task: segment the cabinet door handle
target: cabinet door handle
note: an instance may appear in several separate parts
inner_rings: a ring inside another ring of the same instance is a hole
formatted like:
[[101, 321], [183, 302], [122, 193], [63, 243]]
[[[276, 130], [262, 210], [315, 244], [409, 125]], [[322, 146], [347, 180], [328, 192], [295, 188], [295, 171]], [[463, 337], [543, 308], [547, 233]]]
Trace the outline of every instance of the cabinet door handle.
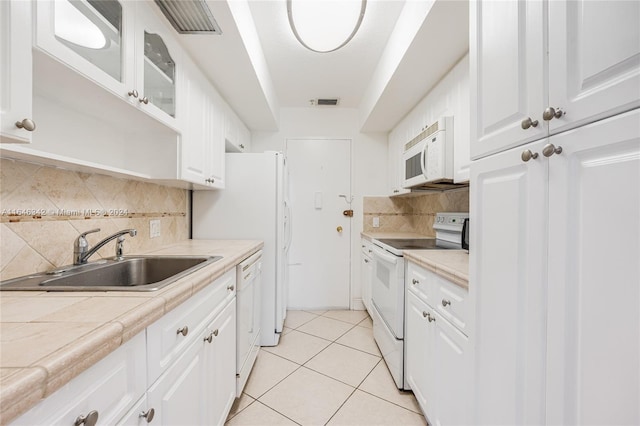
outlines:
[[154, 408], [150, 408], [147, 412], [142, 411], [139, 415], [140, 418], [145, 418], [147, 423], [149, 423], [153, 420], [155, 413], [155, 412]]
[[240, 148], [243, 149], [246, 147], [242, 144], [240, 144]]
[[216, 337], [217, 337], [219, 333], [219, 331], [220, 330], [216, 329], [211, 333]]
[[434, 315], [433, 317], [431, 314], [428, 314], [428, 318], [427, 318], [429, 322], [433, 322], [437, 320], [436, 319]]
[[549, 121], [553, 119], [554, 118], [558, 118], [562, 117], [565, 113], [559, 108], [555, 109], [552, 107], [548, 107], [544, 110], [543, 114], [543, 118], [545, 121]]
[[204, 342], [205, 341], [209, 343], [212, 343], [213, 338], [214, 334], [212, 331], [208, 336], [204, 338]]
[[422, 312], [424, 318], [430, 317], [430, 314], [428, 312], [424, 311], [423, 310], [423, 314]]
[[364, 259], [364, 260], [365, 263], [369, 263], [369, 260], [368, 259]]
[[128, 94], [131, 97], [133, 97], [137, 99], [139, 95], [138, 91], [134, 89], [134, 90], [129, 91]]
[[78, 426], [82, 425], [89, 426], [95, 426], [97, 422], [99, 415], [98, 411], [94, 410], [89, 412], [86, 416], [82, 415], [78, 416], [74, 422], [74, 426]]
[[451, 301], [444, 299], [442, 299], [442, 303], [441, 301], [443, 307], [445, 307], [449, 305], [451, 305]]
[[521, 157], [522, 161], [527, 162], [532, 159], [534, 159], [538, 158], [539, 154], [537, 153], [532, 152], [531, 150], [527, 149], [522, 152]]
[[522, 119], [521, 125], [522, 129], [528, 129], [531, 127], [537, 127], [538, 123], [539, 124], [538, 120], [533, 120], [529, 117], [528, 117], [523, 120]]
[[140, 99], [139, 100], [140, 103], [144, 103], [145, 105], [149, 103], [149, 101], [148, 97], [144, 96], [146, 97], [144, 97]]
[[227, 290], [232, 291], [233, 291], [235, 287], [233, 286], [235, 285], [231, 284], [227, 286]]
[[543, 148], [543, 154], [545, 157], [549, 157], [553, 155], [554, 154], [558, 154], [562, 153], [563, 150], [561, 146], [556, 147], [552, 144], [546, 144]]
[[189, 329], [188, 331], [188, 326], [183, 326], [185, 327], [182, 327], [177, 330], [177, 334], [182, 334], [183, 336], [187, 336]]
[[419, 280], [415, 279], [412, 279], [412, 284], [415, 285], [419, 284]]
[[30, 119], [26, 118], [21, 121], [19, 121], [15, 122], [15, 126], [18, 128], [26, 130], [31, 132], [35, 130], [36, 126], [35, 122]]

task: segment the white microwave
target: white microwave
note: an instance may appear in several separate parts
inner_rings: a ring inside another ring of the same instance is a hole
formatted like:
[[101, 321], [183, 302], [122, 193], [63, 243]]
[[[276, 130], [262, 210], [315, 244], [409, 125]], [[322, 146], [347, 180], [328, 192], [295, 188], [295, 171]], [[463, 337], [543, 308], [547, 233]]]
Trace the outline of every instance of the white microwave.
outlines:
[[417, 136], [407, 143], [402, 157], [403, 163], [403, 188], [420, 189], [427, 189], [438, 188], [443, 185], [450, 185], [453, 181], [453, 117], [441, 117]]

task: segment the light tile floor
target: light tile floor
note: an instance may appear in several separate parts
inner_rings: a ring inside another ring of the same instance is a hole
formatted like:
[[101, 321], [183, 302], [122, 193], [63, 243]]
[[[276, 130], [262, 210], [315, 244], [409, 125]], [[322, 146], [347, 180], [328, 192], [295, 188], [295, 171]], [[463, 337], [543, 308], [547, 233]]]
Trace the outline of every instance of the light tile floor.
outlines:
[[412, 393], [398, 390], [381, 356], [372, 334], [372, 322], [365, 311], [288, 311], [285, 327], [278, 346], [262, 348], [241, 398], [237, 399], [227, 420], [229, 425], [426, 425], [425, 420]]

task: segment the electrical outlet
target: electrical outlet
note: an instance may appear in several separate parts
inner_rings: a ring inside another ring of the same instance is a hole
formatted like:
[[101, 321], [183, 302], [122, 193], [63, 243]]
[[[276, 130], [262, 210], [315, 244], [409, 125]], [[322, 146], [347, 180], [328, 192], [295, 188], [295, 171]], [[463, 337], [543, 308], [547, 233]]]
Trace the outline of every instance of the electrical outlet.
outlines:
[[380, 218], [378, 217], [373, 217], [373, 219], [372, 223], [374, 228], [378, 228], [380, 225]]
[[160, 220], [158, 219], [154, 219], [156, 220], [150, 220], [150, 238], [153, 238], [160, 237], [161, 233]]

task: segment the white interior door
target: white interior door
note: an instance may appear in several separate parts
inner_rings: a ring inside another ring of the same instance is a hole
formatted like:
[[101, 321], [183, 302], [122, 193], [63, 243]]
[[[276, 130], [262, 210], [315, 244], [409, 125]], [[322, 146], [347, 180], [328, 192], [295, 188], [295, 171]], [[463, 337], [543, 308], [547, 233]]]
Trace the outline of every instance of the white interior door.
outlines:
[[292, 237], [289, 255], [289, 308], [297, 309], [349, 308], [350, 292], [350, 247], [351, 231], [350, 218], [343, 215], [343, 211], [350, 208], [351, 190], [350, 154], [351, 150], [351, 141], [347, 139], [288, 139], [287, 144], [287, 155], [290, 177], [290, 202], [293, 215], [292, 225]]

